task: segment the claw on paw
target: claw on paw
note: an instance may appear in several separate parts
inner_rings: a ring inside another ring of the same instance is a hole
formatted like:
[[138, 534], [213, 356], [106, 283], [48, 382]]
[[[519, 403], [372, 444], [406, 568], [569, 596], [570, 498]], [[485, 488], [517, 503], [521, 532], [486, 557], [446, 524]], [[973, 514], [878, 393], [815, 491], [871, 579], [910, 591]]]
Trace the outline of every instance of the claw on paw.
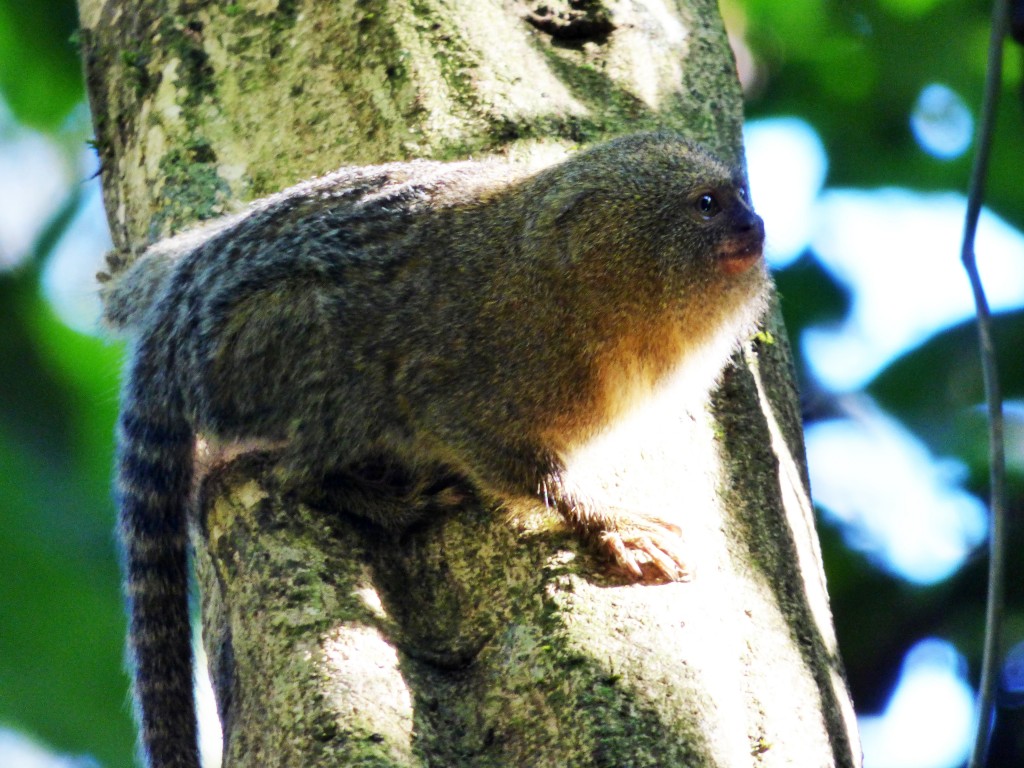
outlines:
[[674, 526], [666, 526], [665, 533], [617, 531], [609, 531], [602, 534], [600, 541], [602, 546], [611, 556], [619, 567], [636, 580], [646, 582], [687, 581], [692, 577], [686, 562], [686, 557], [678, 538], [678, 528]]

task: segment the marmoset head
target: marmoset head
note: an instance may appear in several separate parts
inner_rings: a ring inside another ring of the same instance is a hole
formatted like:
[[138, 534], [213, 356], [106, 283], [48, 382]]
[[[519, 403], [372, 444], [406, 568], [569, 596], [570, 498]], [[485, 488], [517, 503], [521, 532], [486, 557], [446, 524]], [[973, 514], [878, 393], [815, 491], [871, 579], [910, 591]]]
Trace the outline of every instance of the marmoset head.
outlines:
[[752, 210], [747, 189], [742, 180], [733, 179], [730, 183], [699, 188], [691, 194], [685, 202], [685, 210], [698, 224], [698, 234], [706, 241], [707, 252], [726, 275], [734, 275], [744, 272], [758, 262], [763, 254], [764, 236], [763, 220]]
[[552, 173], [534, 229], [540, 234], [559, 233], [563, 263], [573, 271], [604, 271], [606, 279], [618, 275], [624, 284], [685, 293], [686, 289], [730, 282], [763, 283], [764, 226], [760, 217], [753, 211], [742, 171], [732, 168], [703, 148], [668, 132], [629, 135], [577, 154]]

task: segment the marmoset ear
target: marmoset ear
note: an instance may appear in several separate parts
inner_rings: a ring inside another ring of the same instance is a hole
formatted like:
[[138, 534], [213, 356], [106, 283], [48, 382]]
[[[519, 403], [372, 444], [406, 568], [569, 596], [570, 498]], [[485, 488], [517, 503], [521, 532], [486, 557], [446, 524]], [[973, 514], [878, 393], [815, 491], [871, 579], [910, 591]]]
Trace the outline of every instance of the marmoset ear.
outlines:
[[[529, 247], [538, 251], [557, 252], [559, 263], [568, 264], [571, 258], [571, 243], [579, 233], [576, 231], [579, 225], [587, 226], [592, 222], [580, 213], [597, 194], [597, 189], [584, 187], [575, 189], [559, 189], [553, 190], [543, 198], [543, 202], [536, 214], [527, 220], [523, 239]], [[557, 233], [556, 237], [552, 238], [552, 233]]]
[[549, 233], [564, 225], [568, 224], [582, 205], [596, 194], [597, 190], [592, 188], [583, 187], [575, 189], [559, 189], [546, 196], [540, 209], [534, 220], [535, 228]]

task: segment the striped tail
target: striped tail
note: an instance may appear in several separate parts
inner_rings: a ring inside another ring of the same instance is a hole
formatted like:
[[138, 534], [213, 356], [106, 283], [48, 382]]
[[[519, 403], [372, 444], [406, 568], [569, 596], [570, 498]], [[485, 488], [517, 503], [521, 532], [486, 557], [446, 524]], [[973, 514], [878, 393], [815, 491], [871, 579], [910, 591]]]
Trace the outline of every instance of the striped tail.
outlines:
[[119, 528], [129, 619], [129, 654], [133, 663], [135, 708], [141, 729], [141, 746], [149, 768], [198, 768], [197, 728], [193, 688], [193, 668], [188, 593], [187, 520], [186, 508], [191, 487], [193, 438], [177, 394], [162, 398], [159, 393], [170, 388], [152, 360], [138, 354], [127, 382], [119, 425], [119, 447], [116, 491], [119, 505]]

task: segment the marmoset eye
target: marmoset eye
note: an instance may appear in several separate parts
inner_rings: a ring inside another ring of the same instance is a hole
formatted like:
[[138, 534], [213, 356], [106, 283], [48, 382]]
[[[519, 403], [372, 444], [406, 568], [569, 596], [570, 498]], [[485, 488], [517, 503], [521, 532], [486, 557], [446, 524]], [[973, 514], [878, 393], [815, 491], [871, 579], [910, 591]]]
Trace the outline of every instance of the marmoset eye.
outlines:
[[711, 219], [720, 212], [721, 208], [715, 196], [711, 193], [705, 193], [696, 198], [695, 206], [702, 217], [706, 219]]

